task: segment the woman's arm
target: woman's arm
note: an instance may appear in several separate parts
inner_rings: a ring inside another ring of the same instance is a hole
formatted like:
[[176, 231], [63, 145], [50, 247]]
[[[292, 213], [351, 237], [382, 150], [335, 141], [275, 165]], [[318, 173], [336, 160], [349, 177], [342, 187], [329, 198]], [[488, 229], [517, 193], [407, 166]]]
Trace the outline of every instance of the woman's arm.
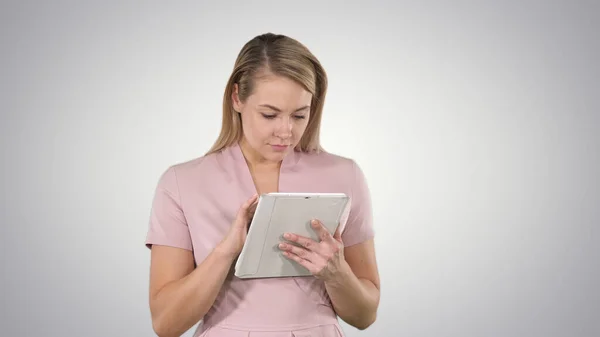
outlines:
[[345, 322], [359, 329], [364, 330], [374, 323], [376, 319], [380, 296], [380, 283], [375, 256], [373, 239], [368, 241], [344, 248], [345, 263], [342, 261], [340, 273], [338, 277], [325, 282], [326, 288], [336, 312]]
[[161, 337], [180, 336], [203, 318], [213, 304], [234, 260], [234, 256], [215, 250], [200, 264], [194, 270], [194, 257], [191, 251], [184, 249], [157, 245], [153, 245], [151, 252], [150, 295], [150, 306], [153, 328], [157, 335]]
[[230, 270], [234, 260], [239, 254], [244, 244], [247, 233], [247, 226], [254, 213], [258, 196], [254, 195], [243, 204], [239, 209], [235, 219], [226, 236], [222, 239], [208, 256], [194, 269], [194, 257], [191, 249], [177, 248], [165, 245], [152, 245], [151, 256], [150, 289], [150, 306], [153, 329], [161, 337], [180, 336], [202, 319], [212, 306]]

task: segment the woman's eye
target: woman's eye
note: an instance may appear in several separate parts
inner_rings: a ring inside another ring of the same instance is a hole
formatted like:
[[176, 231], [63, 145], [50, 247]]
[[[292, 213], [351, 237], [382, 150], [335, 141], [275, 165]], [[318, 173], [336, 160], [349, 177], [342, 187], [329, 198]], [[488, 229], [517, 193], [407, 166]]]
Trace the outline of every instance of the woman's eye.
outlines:
[[[277, 117], [277, 115], [266, 114], [262, 113], [262, 116], [267, 119], [273, 119]], [[295, 114], [294, 119], [302, 120], [300, 119], [305, 119], [305, 116], [301, 115], [296, 115]]]

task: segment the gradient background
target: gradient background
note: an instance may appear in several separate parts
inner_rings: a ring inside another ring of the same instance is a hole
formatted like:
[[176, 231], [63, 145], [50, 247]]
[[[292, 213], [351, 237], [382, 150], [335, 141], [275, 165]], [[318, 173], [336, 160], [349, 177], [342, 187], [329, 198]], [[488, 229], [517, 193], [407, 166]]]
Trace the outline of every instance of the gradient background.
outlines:
[[153, 336], [147, 303], [149, 252], [144, 246], [151, 201], [158, 177], [169, 165], [203, 155], [218, 135], [222, 94], [239, 48], [251, 37], [269, 31], [291, 35], [307, 45], [321, 60], [331, 78], [323, 124], [323, 144], [329, 151], [356, 159], [367, 174], [374, 204], [378, 255], [383, 289], [378, 322], [362, 333], [344, 324], [346, 336], [600, 336], [600, 176], [600, 37], [600, 5], [595, 1], [509, 1], [329, 2], [229, 1], [216, 5], [210, 2], [4, 1], [0, 7], [1, 209], [0, 336]]

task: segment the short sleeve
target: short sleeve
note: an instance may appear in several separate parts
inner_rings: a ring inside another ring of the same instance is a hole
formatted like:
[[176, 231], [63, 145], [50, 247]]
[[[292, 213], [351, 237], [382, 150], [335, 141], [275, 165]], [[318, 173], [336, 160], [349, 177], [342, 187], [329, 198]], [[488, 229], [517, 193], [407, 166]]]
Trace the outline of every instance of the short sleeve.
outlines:
[[192, 250], [191, 238], [188, 226], [182, 209], [175, 167], [172, 166], [162, 174], [157, 185], [152, 203], [148, 230], [145, 244], [149, 249], [153, 245], [163, 245]]
[[369, 188], [364, 173], [354, 160], [352, 162], [351, 178], [350, 207], [346, 224], [341, 236], [344, 246], [351, 246], [365, 241], [374, 237], [374, 231], [371, 198]]

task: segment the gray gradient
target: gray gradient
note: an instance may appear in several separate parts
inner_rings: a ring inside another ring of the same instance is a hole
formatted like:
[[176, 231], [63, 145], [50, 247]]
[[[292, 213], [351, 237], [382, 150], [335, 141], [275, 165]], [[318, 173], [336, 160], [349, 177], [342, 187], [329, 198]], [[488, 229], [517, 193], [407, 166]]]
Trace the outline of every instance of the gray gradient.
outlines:
[[330, 151], [355, 158], [364, 169], [372, 191], [377, 233], [377, 251], [383, 286], [379, 320], [365, 332], [342, 325], [348, 336], [546, 336], [590, 337], [600, 335], [600, 272], [598, 227], [600, 223], [600, 82], [600, 6], [594, 1], [365, 2], [341, 3], [253, 1], [235, 2], [147, 2], [3, 1], [0, 7], [0, 138], [1, 172], [0, 234], [2, 269], [0, 280], [0, 336], [153, 336], [147, 301], [149, 252], [143, 245], [154, 188], [160, 174], [171, 164], [199, 156], [210, 146], [218, 134], [222, 93], [237, 52], [249, 38], [267, 31], [288, 34], [305, 43], [321, 60], [331, 78], [323, 126], [323, 145]]

